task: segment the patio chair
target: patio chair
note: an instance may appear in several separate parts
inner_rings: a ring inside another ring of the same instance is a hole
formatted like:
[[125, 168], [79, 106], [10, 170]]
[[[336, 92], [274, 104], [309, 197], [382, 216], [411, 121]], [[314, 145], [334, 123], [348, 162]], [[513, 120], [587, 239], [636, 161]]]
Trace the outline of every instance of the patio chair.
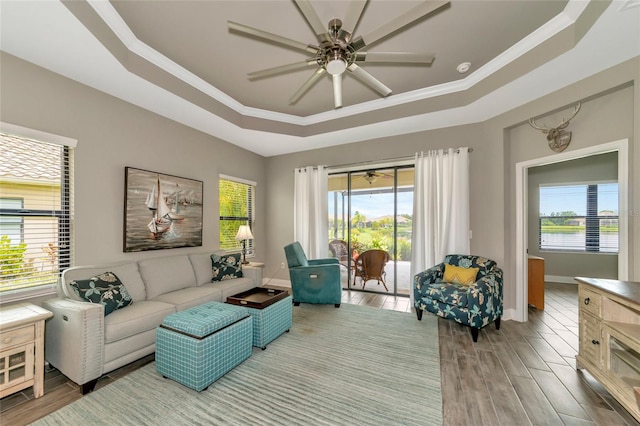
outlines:
[[346, 241], [337, 239], [335, 239], [329, 242], [329, 249], [333, 257], [338, 258], [339, 262], [343, 265], [348, 268], [348, 262], [349, 256], [348, 245]]
[[443, 262], [415, 275], [413, 282], [414, 304], [418, 320], [422, 319], [423, 311], [428, 311], [447, 319], [451, 319], [470, 328], [473, 341], [477, 342], [479, 330], [494, 321], [496, 329], [500, 330], [500, 321], [503, 310], [503, 272], [494, 261], [480, 256], [451, 254], [446, 256]]
[[342, 293], [342, 287], [339, 261], [335, 258], [321, 259], [307, 259], [307, 258], [299, 242], [296, 241], [284, 247], [288, 265], [293, 295], [293, 302], [295, 307], [302, 303], [329, 304], [334, 304], [336, 308], [340, 308]]
[[386, 274], [385, 267], [390, 258], [389, 254], [385, 250], [374, 249], [372, 250], [368, 250], [360, 254], [355, 262], [354, 285], [355, 283], [355, 277], [361, 277], [364, 290], [367, 280], [376, 279], [379, 285], [381, 281], [386, 291], [389, 291], [386, 285], [385, 278]]

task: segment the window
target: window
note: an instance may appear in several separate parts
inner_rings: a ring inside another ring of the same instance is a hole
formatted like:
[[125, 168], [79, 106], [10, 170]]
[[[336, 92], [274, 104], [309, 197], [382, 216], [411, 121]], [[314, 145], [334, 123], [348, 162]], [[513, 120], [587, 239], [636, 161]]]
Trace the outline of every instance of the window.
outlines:
[[539, 246], [540, 250], [555, 250], [618, 253], [618, 183], [608, 183], [606, 184], [593, 184], [550, 186], [540, 186], [540, 220]]
[[[0, 236], [6, 236], [15, 244], [22, 243], [24, 238], [23, 229], [23, 224], [24, 222], [22, 217], [2, 217], [0, 220]], [[24, 200], [21, 198], [5, 198], [3, 196], [0, 200], [0, 209], [23, 209]]]
[[[248, 225], [253, 231], [253, 226], [255, 219], [255, 195], [256, 183], [228, 176], [220, 175], [219, 184], [220, 224], [220, 248], [229, 251], [241, 250], [243, 242], [234, 240], [240, 225]], [[247, 255], [254, 255], [254, 245], [253, 240], [246, 240]]]
[[0, 292], [5, 292], [55, 284], [61, 271], [70, 266], [71, 254], [71, 208], [72, 148], [68, 146], [0, 133], [0, 155], [3, 159], [0, 169], [0, 183], [2, 198], [0, 198]]

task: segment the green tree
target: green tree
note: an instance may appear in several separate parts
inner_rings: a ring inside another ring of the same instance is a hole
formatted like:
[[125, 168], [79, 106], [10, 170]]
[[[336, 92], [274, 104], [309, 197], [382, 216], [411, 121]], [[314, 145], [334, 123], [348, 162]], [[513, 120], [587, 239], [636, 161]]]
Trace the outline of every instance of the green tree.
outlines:
[[561, 212], [552, 212], [548, 218], [547, 219], [554, 225], [559, 225], [559, 226], [567, 224], [568, 221], [573, 220], [566, 217], [578, 216], [576, 212], [570, 211], [563, 211]]
[[247, 201], [249, 188], [248, 185], [224, 179], [220, 179], [219, 183], [220, 205], [220, 220], [219, 224], [220, 240], [220, 248], [225, 249], [235, 249], [239, 247], [240, 243], [234, 239], [240, 225], [251, 225], [248, 210], [248, 205]]
[[355, 212], [352, 219], [352, 226], [355, 228], [363, 228], [366, 222], [366, 216], [365, 216], [358, 211], [355, 211]]
[[5, 279], [13, 278], [22, 271], [24, 264], [24, 253], [27, 248], [27, 243], [20, 243], [15, 245], [11, 245], [11, 239], [6, 235], [0, 236], [0, 278]]

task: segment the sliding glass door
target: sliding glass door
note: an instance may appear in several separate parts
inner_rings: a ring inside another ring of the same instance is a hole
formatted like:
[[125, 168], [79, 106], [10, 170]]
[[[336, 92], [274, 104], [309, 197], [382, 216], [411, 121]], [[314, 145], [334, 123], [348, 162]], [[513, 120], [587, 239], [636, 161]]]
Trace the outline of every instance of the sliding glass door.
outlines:
[[361, 170], [329, 175], [329, 246], [331, 255], [339, 258], [342, 265], [343, 288], [398, 295], [408, 295], [410, 287], [411, 232], [413, 204], [413, 183], [414, 171], [413, 166], [399, 166], [372, 170]]

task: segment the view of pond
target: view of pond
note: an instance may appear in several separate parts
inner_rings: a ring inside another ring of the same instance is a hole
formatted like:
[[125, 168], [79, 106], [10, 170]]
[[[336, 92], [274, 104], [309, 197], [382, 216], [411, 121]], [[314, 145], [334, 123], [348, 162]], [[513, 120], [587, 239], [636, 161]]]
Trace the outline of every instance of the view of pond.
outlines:
[[[571, 246], [575, 247], [575, 250], [584, 250], [586, 237], [584, 230], [580, 232], [566, 233], [541, 233], [541, 240], [540, 249], [545, 250], [568, 250], [567, 247]], [[619, 237], [617, 233], [600, 233], [600, 252], [618, 253]]]

